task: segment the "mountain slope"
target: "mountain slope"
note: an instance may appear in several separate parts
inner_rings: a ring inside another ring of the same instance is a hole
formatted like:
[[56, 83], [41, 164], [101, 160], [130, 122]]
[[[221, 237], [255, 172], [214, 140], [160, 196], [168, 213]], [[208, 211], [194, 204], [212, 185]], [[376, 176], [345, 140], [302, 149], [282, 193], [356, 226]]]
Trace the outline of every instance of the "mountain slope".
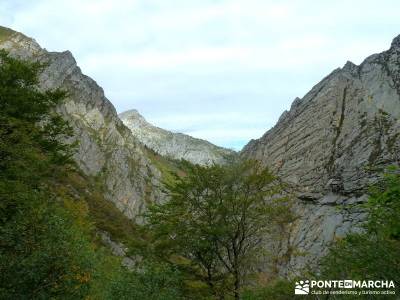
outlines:
[[235, 155], [235, 152], [221, 147], [216, 146], [207, 141], [191, 137], [191, 136], [180, 133], [174, 133], [154, 126], [146, 121], [143, 116], [140, 115], [137, 110], [130, 110], [119, 114], [119, 116], [123, 122], [132, 132], [135, 137], [148, 147], [161, 155], [176, 159], [184, 159], [193, 163], [203, 165], [208, 165], [214, 163], [220, 164], [225, 163], [233, 156]]
[[72, 125], [74, 132], [74, 138], [68, 142], [78, 141], [78, 147], [74, 158], [81, 170], [101, 187], [105, 198], [110, 201], [129, 218], [141, 221], [137, 217], [149, 201], [158, 201], [164, 197], [160, 190], [160, 182], [162, 174], [147, 156], [147, 151], [139, 141], [133, 137], [129, 129], [124, 126], [111, 102], [105, 97], [102, 88], [97, 85], [95, 81], [82, 73], [70, 51], [60, 52], [49, 52], [39, 46], [36, 41], [22, 34], [0, 26], [0, 49], [6, 49], [12, 55], [20, 58], [39, 61], [47, 64], [40, 78], [40, 86], [44, 89], [60, 88], [68, 92], [68, 99], [56, 109]]
[[[282, 115], [276, 126], [259, 139], [250, 142], [241, 153], [241, 157], [258, 159], [288, 182], [297, 195], [294, 211], [301, 217], [293, 225], [286, 245], [279, 245], [278, 251], [303, 253], [305, 255], [289, 255], [288, 260], [281, 263], [280, 272], [284, 275], [314, 264], [332, 241], [345, 235], [363, 222], [365, 215], [362, 210], [352, 207], [351, 204], [365, 201], [367, 186], [378, 178], [380, 170], [389, 164], [399, 164], [400, 140], [400, 36], [393, 40], [390, 50], [369, 57], [359, 67], [349, 62], [341, 69], [337, 69], [319, 83], [302, 99], [295, 99], [290, 110]], [[160, 183], [168, 160], [149, 151], [142, 143], [162, 154], [203, 164], [224, 162], [233, 153], [203, 141], [157, 128], [148, 123], [134, 110], [120, 116], [131, 129], [126, 127], [96, 82], [82, 73], [70, 52], [49, 52], [41, 48], [32, 38], [0, 26], [0, 48], [10, 51], [11, 55], [31, 60], [36, 60], [48, 64], [40, 78], [42, 89], [59, 88], [66, 90], [69, 95], [66, 102], [58, 107], [58, 111], [73, 127], [75, 137], [68, 142], [79, 142], [74, 159], [85, 175], [102, 190], [102, 195], [128, 217], [140, 222], [139, 214], [145, 210], [147, 203], [165, 199]]]
[[289, 111], [284, 112], [276, 125], [259, 139], [250, 141], [241, 152], [242, 157], [260, 160], [278, 174], [285, 181], [291, 184], [299, 199], [296, 204], [296, 212], [302, 217], [293, 227], [289, 245], [307, 254], [302, 257], [292, 257], [283, 268], [284, 272], [294, 268], [299, 269], [311, 263], [324, 252], [328, 244], [352, 230], [357, 230], [357, 226], [365, 218], [363, 212], [352, 208], [348, 204], [365, 201], [368, 184], [376, 181], [382, 169], [386, 166], [400, 162], [400, 35], [393, 40], [389, 50], [369, 57], [358, 67], [349, 61], [344, 67], [335, 70], [314, 87], [302, 99], [296, 98]]

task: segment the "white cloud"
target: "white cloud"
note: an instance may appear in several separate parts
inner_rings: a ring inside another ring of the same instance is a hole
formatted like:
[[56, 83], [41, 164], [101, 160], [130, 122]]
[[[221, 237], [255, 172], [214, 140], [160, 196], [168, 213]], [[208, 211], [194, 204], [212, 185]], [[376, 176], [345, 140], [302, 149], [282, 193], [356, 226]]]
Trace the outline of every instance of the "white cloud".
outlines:
[[272, 125], [295, 97], [304, 95], [309, 89], [334, 68], [341, 66], [348, 60], [359, 64], [365, 56], [388, 48], [393, 37], [399, 33], [400, 21], [398, 14], [400, 2], [392, 0], [381, 0], [378, 5], [373, 0], [335, 1], [288, 0], [277, 1], [263, 0], [86, 0], [4, 0], [0, 2], [0, 19], [3, 25], [11, 27], [35, 38], [46, 49], [59, 51], [68, 49], [72, 51], [83, 71], [98, 81], [119, 111], [135, 107], [157, 125], [173, 130], [186, 130], [196, 136], [206, 138], [225, 146], [243, 144], [248, 139], [257, 137]]

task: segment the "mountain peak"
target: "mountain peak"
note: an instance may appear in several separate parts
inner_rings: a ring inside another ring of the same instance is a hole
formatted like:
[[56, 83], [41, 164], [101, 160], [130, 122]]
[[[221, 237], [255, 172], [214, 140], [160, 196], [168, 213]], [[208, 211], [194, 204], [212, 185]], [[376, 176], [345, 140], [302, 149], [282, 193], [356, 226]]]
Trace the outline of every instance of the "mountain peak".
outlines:
[[33, 56], [39, 53], [45, 52], [35, 40], [21, 33], [6, 27], [0, 25], [0, 49], [5, 49], [8, 51], [13, 52], [13, 54], [19, 57], [28, 58]]
[[17, 37], [20, 39], [30, 41], [35, 41], [34, 39], [27, 36], [22, 33], [19, 32], [7, 27], [1, 26], [0, 27], [0, 42], [1, 42], [12, 39], [13, 37]]
[[398, 36], [394, 38], [391, 44], [391, 49], [400, 49], [400, 33]]
[[6, 27], [0, 26], [0, 41], [3, 40], [7, 39], [12, 35], [16, 33], [17, 32], [11, 29]]
[[198, 139], [185, 134], [172, 132], [155, 126], [146, 121], [144, 117], [135, 109], [132, 109], [119, 114], [119, 117], [122, 121], [131, 131], [134, 136], [145, 145], [159, 154], [176, 159], [184, 159], [196, 164], [209, 165], [216, 163], [222, 164], [227, 162], [235, 153], [232, 151], [215, 145], [205, 140]]
[[147, 123], [146, 119], [141, 115], [137, 109], [131, 109], [126, 111], [125, 111], [119, 114], [120, 119], [135, 120], [139, 121], [143, 123]]
[[347, 61], [345, 65], [343, 66], [342, 70], [351, 74], [356, 75], [358, 71], [358, 66], [352, 62], [351, 61]]

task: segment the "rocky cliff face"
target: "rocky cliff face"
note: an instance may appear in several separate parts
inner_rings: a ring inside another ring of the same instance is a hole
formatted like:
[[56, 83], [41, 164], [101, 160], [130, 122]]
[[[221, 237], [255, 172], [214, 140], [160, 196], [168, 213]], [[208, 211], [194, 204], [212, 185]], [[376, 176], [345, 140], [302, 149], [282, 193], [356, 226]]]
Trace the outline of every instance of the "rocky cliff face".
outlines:
[[57, 108], [58, 112], [72, 125], [74, 132], [74, 138], [69, 142], [78, 141], [78, 149], [74, 158], [83, 172], [98, 182], [102, 189], [106, 198], [114, 203], [128, 218], [135, 219], [145, 207], [147, 201], [157, 201], [163, 198], [159, 187], [161, 174], [146, 155], [146, 151], [140, 142], [133, 137], [129, 129], [125, 127], [119, 118], [114, 107], [104, 95], [102, 88], [97, 85], [95, 81], [82, 73], [75, 60], [70, 52], [49, 52], [42, 48], [32, 39], [4, 27], [0, 27], [0, 49], [6, 49], [10, 54], [24, 59], [35, 60], [48, 64], [40, 78], [40, 86], [44, 89], [60, 88], [67, 91], [69, 95], [65, 103]]
[[[313, 265], [332, 241], [345, 235], [352, 230], [358, 230], [366, 214], [350, 205], [365, 201], [367, 185], [377, 180], [381, 170], [387, 165], [400, 164], [400, 36], [393, 40], [390, 50], [368, 57], [359, 67], [349, 62], [343, 67], [332, 72], [301, 99], [297, 98], [288, 112], [284, 112], [276, 125], [261, 138], [250, 142], [241, 153], [242, 158], [257, 158], [288, 182], [296, 194], [295, 211], [300, 218], [290, 228], [287, 244], [278, 250], [284, 252], [293, 248], [304, 255], [292, 255], [280, 265], [280, 272], [284, 275]], [[39, 46], [34, 40], [14, 31], [0, 26], [0, 49], [7, 49], [12, 55], [32, 60], [37, 60], [48, 64], [40, 79], [42, 88], [62, 88], [69, 93], [67, 101], [56, 109], [73, 127], [75, 134], [73, 139], [79, 142], [75, 160], [83, 172], [97, 182], [102, 187], [105, 197], [112, 202], [129, 218], [138, 220], [137, 216], [145, 207], [147, 202], [159, 201], [164, 198], [160, 186], [161, 173], [151, 159], [142, 143], [161, 154], [203, 164], [225, 162], [232, 152], [181, 134], [175, 134], [155, 127], [148, 123], [135, 110], [120, 115], [124, 123], [120, 119], [111, 103], [105, 97], [103, 91], [92, 79], [82, 74], [70, 52], [49, 52]]]
[[135, 137], [148, 147], [161, 155], [175, 159], [184, 159], [195, 164], [208, 165], [215, 163], [220, 164], [226, 163], [229, 159], [235, 155], [235, 152], [227, 149], [216, 146], [207, 141], [191, 137], [191, 136], [180, 133], [174, 133], [154, 126], [146, 121], [143, 116], [140, 115], [137, 110], [129, 110], [119, 115], [124, 124], [130, 129]]
[[276, 125], [259, 139], [251, 141], [242, 151], [242, 157], [260, 160], [288, 182], [297, 193], [296, 210], [301, 219], [293, 225], [289, 244], [307, 255], [292, 257], [281, 269], [283, 273], [302, 268], [310, 264], [323, 254], [328, 244], [352, 230], [358, 230], [357, 227], [366, 215], [348, 205], [367, 200], [366, 191], [369, 184], [375, 182], [384, 166], [400, 163], [400, 35], [393, 40], [390, 50], [368, 57], [359, 67], [348, 61], [344, 67], [335, 70], [314, 87], [302, 99], [296, 98], [289, 111], [284, 112]]

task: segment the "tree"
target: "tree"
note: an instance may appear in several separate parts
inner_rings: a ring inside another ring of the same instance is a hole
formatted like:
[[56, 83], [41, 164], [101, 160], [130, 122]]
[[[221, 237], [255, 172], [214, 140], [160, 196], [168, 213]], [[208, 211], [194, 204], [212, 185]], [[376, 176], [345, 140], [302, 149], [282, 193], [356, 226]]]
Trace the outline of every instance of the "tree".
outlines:
[[[101, 290], [102, 293], [98, 297], [99, 299], [122, 300], [174, 300], [187, 299], [183, 293], [183, 281], [180, 272], [169, 265], [163, 264], [158, 264], [156, 265], [146, 265], [140, 272], [128, 271], [121, 268], [107, 280], [104, 284], [109, 287], [107, 291], [104, 291], [104, 286]], [[109, 272], [108, 268], [105, 272]]]
[[132, 226], [126, 218], [116, 215], [114, 206], [107, 206], [94, 211], [92, 206], [100, 206], [104, 200], [92, 181], [77, 170], [71, 159], [75, 146], [60, 142], [72, 134], [72, 130], [64, 120], [56, 114], [54, 108], [64, 100], [67, 94], [60, 90], [43, 91], [39, 89], [38, 77], [44, 65], [12, 58], [4, 51], [0, 51], [0, 299], [183, 299], [180, 283], [180, 273], [173, 269], [159, 265], [154, 267], [143, 265], [140, 272], [129, 271], [121, 265], [121, 259], [113, 256], [109, 250], [100, 246], [95, 234], [91, 217], [102, 218], [104, 209], [109, 219], [119, 217], [117, 224], [111, 224], [104, 229], [115, 228], [131, 232], [131, 228], [121, 228]]
[[400, 178], [399, 170], [395, 167], [391, 167], [384, 176], [383, 179], [371, 187], [369, 200], [366, 205], [367, 212], [370, 214], [366, 226], [367, 231], [376, 235], [380, 235], [388, 239], [400, 241]]
[[[45, 298], [83, 298], [88, 294], [91, 281], [91, 272], [94, 268], [95, 258], [92, 244], [89, 239], [90, 225], [77, 222], [77, 218], [84, 218], [85, 208], [81, 201], [76, 201], [59, 193], [56, 182], [73, 166], [70, 159], [73, 146], [62, 143], [58, 140], [70, 135], [71, 129], [52, 109], [64, 99], [66, 94], [61, 90], [40, 91], [38, 85], [38, 75], [44, 66], [38, 63], [22, 61], [11, 57], [4, 51], [0, 51], [0, 269], [0, 298], [10, 299]], [[63, 203], [71, 203], [68, 209]]]
[[225, 289], [233, 293], [235, 299], [239, 299], [245, 277], [250, 273], [252, 268], [264, 252], [266, 240], [278, 225], [287, 224], [293, 220], [288, 197], [283, 196], [282, 184], [265, 168], [255, 161], [244, 161], [222, 166], [215, 165], [207, 167], [185, 163], [184, 167], [186, 175], [181, 177], [177, 176], [174, 184], [166, 184], [171, 199], [167, 203], [153, 205], [146, 215], [147, 227], [153, 238], [154, 251], [169, 260], [174, 256], [182, 257], [186, 262], [186, 266], [190, 266], [190, 273], [206, 283], [216, 297], [223, 298]]

